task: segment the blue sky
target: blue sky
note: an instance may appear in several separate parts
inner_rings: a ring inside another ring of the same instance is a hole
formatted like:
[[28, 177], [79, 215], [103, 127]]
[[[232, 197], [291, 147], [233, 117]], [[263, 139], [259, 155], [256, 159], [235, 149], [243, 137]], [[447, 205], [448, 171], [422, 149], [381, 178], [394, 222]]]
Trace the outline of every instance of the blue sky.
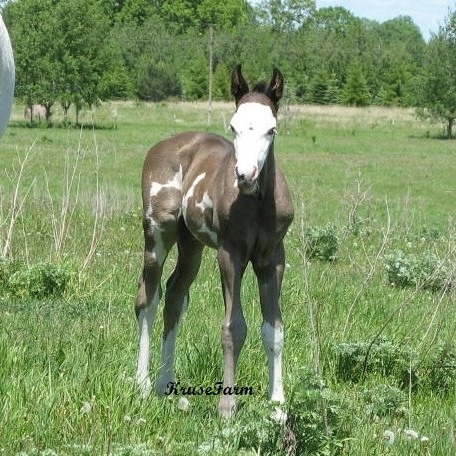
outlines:
[[332, 6], [342, 6], [351, 11], [355, 16], [366, 18], [383, 22], [401, 15], [407, 15], [411, 17], [415, 24], [419, 26], [424, 37], [427, 41], [430, 36], [430, 31], [437, 32], [440, 25], [444, 23], [450, 8], [454, 11], [456, 8], [456, 0], [353, 0], [316, 0], [317, 8]]

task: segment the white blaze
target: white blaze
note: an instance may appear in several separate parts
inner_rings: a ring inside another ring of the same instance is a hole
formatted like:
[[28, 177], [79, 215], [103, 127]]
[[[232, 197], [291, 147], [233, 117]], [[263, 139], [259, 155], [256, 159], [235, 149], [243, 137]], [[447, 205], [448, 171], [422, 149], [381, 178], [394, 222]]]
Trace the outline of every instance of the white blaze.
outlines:
[[9, 119], [14, 94], [15, 76], [15, 68], [13, 54], [11, 44], [8, 33], [3, 21], [1, 14], [0, 15], [0, 136], [4, 133]]
[[274, 139], [274, 132], [277, 126], [277, 122], [270, 107], [259, 103], [250, 102], [241, 104], [231, 120], [231, 125], [235, 133], [234, 144], [237, 163], [237, 171], [238, 175], [243, 175], [246, 180], [253, 181], [258, 177], [266, 160], [268, 151]]

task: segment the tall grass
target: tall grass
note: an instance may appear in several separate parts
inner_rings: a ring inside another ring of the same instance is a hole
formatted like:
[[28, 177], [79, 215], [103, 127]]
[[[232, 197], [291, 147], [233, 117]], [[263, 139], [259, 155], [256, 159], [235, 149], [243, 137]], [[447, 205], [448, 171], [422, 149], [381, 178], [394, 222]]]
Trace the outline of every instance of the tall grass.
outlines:
[[[242, 296], [249, 332], [239, 364], [237, 384], [253, 387], [254, 395], [240, 398], [241, 407], [235, 420], [223, 424], [216, 415], [216, 397], [189, 397], [190, 408], [180, 407], [179, 399], [141, 398], [134, 383], [137, 334], [133, 305], [142, 259], [140, 184], [141, 165], [148, 147], [169, 134], [188, 129], [207, 129], [204, 105], [115, 103], [85, 114], [87, 125], [112, 124], [111, 113], [115, 109], [117, 129], [26, 129], [21, 124], [9, 129], [0, 146], [6, 169], [1, 181], [0, 340], [0, 450], [5, 454], [111, 455], [190, 454], [338, 454], [349, 455], [420, 454], [447, 455], [455, 452], [454, 421], [456, 367], [454, 293], [450, 287], [430, 291], [421, 280], [412, 286], [391, 285], [385, 266], [388, 256], [400, 250], [406, 257], [423, 258], [433, 254], [438, 261], [433, 275], [445, 270], [448, 283], [455, 283], [454, 175], [456, 159], [452, 142], [433, 139], [426, 124], [417, 123], [407, 111], [292, 107], [275, 149], [294, 197], [297, 217], [286, 238], [287, 264], [281, 300], [286, 328], [285, 381], [289, 419], [283, 428], [272, 422], [267, 402], [267, 369], [260, 336], [261, 317], [255, 279], [250, 267], [245, 274]], [[191, 301], [178, 338], [176, 373], [183, 385], [210, 386], [222, 378], [220, 332], [223, 307], [214, 251], [207, 251], [191, 294]], [[310, 227], [319, 232], [331, 225], [338, 242], [334, 261], [310, 257], [305, 248]], [[38, 269], [53, 272], [56, 265], [69, 273], [64, 291], [41, 295], [30, 293]], [[159, 372], [162, 319], [160, 315], [153, 331], [151, 372]], [[212, 130], [223, 134], [231, 106], [214, 105]], [[12, 276], [22, 278], [22, 294], [14, 293]], [[167, 262], [164, 279], [170, 274], [176, 259], [174, 251]], [[395, 434], [392, 446], [385, 439], [385, 431]]]

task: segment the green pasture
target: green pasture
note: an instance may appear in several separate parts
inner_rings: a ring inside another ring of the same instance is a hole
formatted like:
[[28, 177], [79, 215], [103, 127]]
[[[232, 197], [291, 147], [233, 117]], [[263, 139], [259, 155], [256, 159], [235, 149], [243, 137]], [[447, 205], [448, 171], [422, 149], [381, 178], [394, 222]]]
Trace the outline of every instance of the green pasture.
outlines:
[[[190, 407], [182, 411], [181, 397], [140, 399], [134, 382], [137, 348], [137, 332], [133, 306], [142, 260], [140, 181], [142, 162], [149, 147], [161, 139], [184, 130], [208, 130], [228, 136], [232, 104], [214, 104], [210, 127], [205, 104], [178, 103], [150, 104], [117, 101], [83, 113], [83, 128], [64, 128], [56, 111], [53, 129], [38, 124], [30, 128], [22, 118], [22, 107], [16, 105], [12, 122], [0, 144], [0, 455], [252, 455], [256, 454], [369, 455], [456, 455], [456, 350], [455, 339], [456, 233], [456, 142], [441, 139], [442, 128], [417, 120], [413, 112], [400, 109], [282, 106], [275, 154], [284, 171], [294, 199], [296, 218], [286, 238], [287, 264], [282, 294], [282, 308], [286, 327], [285, 382], [289, 420], [284, 426], [269, 420], [267, 368], [260, 337], [261, 320], [255, 280], [250, 268], [244, 278], [243, 301], [249, 332], [238, 368], [237, 385], [253, 387], [254, 395], [240, 397], [237, 418], [225, 424], [217, 416], [217, 396], [189, 396]], [[222, 378], [220, 336], [223, 307], [215, 253], [207, 250], [178, 339], [176, 374], [183, 385], [212, 386]], [[402, 279], [429, 269], [432, 278], [444, 277], [445, 287], [430, 289], [428, 277], [403, 287], [387, 274], [388, 257]], [[322, 242], [332, 242], [337, 248], [333, 262], [315, 256], [307, 247], [312, 233], [330, 233]], [[162, 320], [160, 315], [153, 330], [152, 373], [159, 370]], [[49, 274], [63, 286], [52, 290], [41, 278]], [[175, 257], [172, 252], [165, 273], [170, 275]]]

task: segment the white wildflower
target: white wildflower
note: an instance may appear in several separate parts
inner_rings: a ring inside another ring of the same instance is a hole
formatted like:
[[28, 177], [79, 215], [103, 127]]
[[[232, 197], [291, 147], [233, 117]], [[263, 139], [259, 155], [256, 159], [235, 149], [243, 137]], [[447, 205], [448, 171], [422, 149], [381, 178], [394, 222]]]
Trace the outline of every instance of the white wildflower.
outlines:
[[132, 419], [131, 416], [127, 415], [125, 415], [123, 419], [124, 423], [128, 424], [131, 423]]
[[178, 404], [178, 408], [183, 411], [185, 412], [189, 410], [190, 406], [190, 403], [188, 399], [184, 397], [183, 397], [179, 399]]
[[423, 445], [425, 445], [429, 444], [430, 439], [426, 436], [422, 435], [424, 436], [421, 436], [420, 441]]
[[405, 429], [404, 432], [405, 437], [407, 441], [415, 440], [419, 438], [419, 436], [418, 432], [412, 429]]
[[383, 434], [383, 439], [386, 445], [393, 445], [395, 441], [395, 434], [394, 432], [390, 430], [386, 430]]
[[147, 421], [143, 418], [138, 418], [135, 423], [137, 426], [141, 426], [145, 424], [146, 422]]
[[81, 413], [86, 414], [90, 414], [92, 410], [92, 404], [89, 402], [84, 402], [80, 410]]

